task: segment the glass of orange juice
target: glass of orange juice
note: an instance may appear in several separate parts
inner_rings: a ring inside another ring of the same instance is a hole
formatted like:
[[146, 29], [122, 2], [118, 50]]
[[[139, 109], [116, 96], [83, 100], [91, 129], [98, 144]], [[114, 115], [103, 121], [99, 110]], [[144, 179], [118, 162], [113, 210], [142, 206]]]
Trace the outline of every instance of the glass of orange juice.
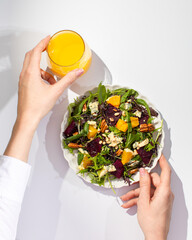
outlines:
[[54, 34], [51, 38], [48, 44], [47, 48], [48, 62], [48, 66], [53, 73], [59, 77], [63, 77], [64, 76], [73, 69], [80, 68], [84, 69], [84, 73], [87, 71], [91, 63], [92, 55], [91, 50], [87, 44], [79, 34], [74, 31], [70, 30], [63, 30]]

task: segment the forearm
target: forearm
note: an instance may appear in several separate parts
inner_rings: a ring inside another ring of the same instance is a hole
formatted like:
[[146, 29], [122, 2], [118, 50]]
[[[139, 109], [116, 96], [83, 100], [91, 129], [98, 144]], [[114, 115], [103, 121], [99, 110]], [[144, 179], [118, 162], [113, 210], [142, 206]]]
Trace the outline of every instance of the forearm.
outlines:
[[28, 160], [28, 157], [34, 133], [38, 125], [38, 121], [27, 118], [21, 117], [23, 118], [17, 118], [17, 119], [13, 128], [12, 134], [10, 140], [4, 153], [4, 155], [13, 157], [21, 160], [25, 162], [29, 161]]

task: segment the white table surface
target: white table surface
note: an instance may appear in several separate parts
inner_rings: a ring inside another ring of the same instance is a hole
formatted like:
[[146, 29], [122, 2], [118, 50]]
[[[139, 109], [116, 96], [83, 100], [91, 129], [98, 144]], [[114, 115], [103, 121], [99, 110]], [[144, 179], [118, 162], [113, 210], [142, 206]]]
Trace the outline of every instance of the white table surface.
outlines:
[[[0, 152], [3, 153], [10, 136], [16, 115], [17, 97], [17, 83], [25, 52], [34, 46], [42, 37], [62, 29], [73, 29], [80, 33], [87, 42], [94, 52], [93, 63], [88, 73], [70, 89], [70, 97], [73, 92], [81, 93], [87, 88], [103, 80], [112, 80], [114, 84], [126, 85], [136, 89], [149, 98], [157, 107], [165, 120], [165, 144], [164, 153], [169, 161], [172, 168], [172, 188], [175, 198], [169, 235], [168, 240], [192, 240], [192, 231], [190, 227], [192, 223], [192, 193], [191, 186], [192, 178], [191, 137], [191, 126], [192, 113], [191, 109], [192, 49], [192, 1], [182, 0], [163, 0], [159, 1], [101, 0], [94, 1], [86, 0], [57, 0], [53, 1], [21, 0], [0, 0]], [[131, 188], [125, 187], [118, 190], [115, 196], [111, 190], [91, 186], [80, 179], [68, 166], [63, 156], [60, 147], [60, 126], [68, 101], [67, 90], [53, 109], [41, 122], [34, 137], [29, 159], [32, 169], [31, 175], [23, 203], [18, 229], [17, 240], [24, 240], [90, 240], [143, 239], [143, 235], [137, 222], [136, 207], [126, 210], [121, 209], [117, 197], [127, 192]]]

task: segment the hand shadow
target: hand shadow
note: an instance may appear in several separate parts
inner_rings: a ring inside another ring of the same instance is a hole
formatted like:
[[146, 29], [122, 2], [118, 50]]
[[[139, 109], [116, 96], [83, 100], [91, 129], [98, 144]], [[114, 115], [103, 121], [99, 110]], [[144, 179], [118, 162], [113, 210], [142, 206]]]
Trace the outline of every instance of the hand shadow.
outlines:
[[183, 189], [183, 185], [180, 179], [174, 170], [174, 169], [171, 165], [172, 173], [172, 181], [171, 185], [172, 193], [173, 191], [175, 197], [174, 200], [172, 214], [170, 226], [170, 230], [168, 235], [168, 239], [171, 240], [185, 240], [187, 239], [188, 219], [188, 211], [186, 205], [184, 193]]
[[68, 104], [69, 106], [68, 95], [68, 90], [67, 89], [59, 99], [53, 109], [46, 128], [46, 133], [45, 140], [46, 138], [45, 144], [46, 150], [48, 154], [48, 157], [54, 168], [59, 174], [60, 178], [64, 178], [66, 173], [67, 172], [69, 167], [67, 162], [64, 158], [63, 153], [61, 147], [60, 133], [61, 131], [61, 122], [62, 124], [64, 114], [67, 110]]
[[42, 33], [25, 31], [15, 30], [2, 30], [0, 33], [0, 79], [1, 83], [0, 92], [0, 109], [2, 109], [17, 91], [17, 86], [19, 78], [19, 75], [21, 71], [23, 63], [25, 53], [36, 45], [43, 35]]

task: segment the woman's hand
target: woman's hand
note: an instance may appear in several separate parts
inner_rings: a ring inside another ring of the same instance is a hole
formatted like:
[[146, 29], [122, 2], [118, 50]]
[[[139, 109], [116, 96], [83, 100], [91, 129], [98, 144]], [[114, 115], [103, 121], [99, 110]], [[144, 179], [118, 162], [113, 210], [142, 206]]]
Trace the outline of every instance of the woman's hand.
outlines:
[[[60, 81], [56, 82], [52, 75], [44, 71], [40, 68], [41, 53], [45, 50], [50, 39], [50, 35], [44, 39], [32, 50], [26, 53], [22, 71], [20, 75], [19, 85], [18, 102], [18, 110], [17, 119], [29, 122], [28, 121], [36, 127], [41, 119], [50, 111], [63, 91], [83, 73], [83, 69], [77, 69], [72, 71], [65, 76]], [[47, 84], [45, 81], [42, 80], [47, 80]]]
[[76, 69], [67, 74], [67, 75], [57, 82], [55, 80], [52, 75], [40, 69], [41, 54], [46, 48], [50, 38], [49, 36], [44, 39], [32, 50], [27, 53], [24, 60], [23, 67], [22, 71], [20, 75], [18, 97], [18, 101], [17, 118], [13, 129], [11, 138], [9, 143], [3, 155], [11, 156], [19, 159], [23, 161], [27, 162], [29, 152], [31, 144], [32, 139], [35, 131], [38, 125], [40, 120], [50, 111], [63, 91], [83, 73], [83, 69]]
[[162, 170], [160, 177], [157, 173], [149, 174], [144, 168], [140, 169], [140, 188], [131, 191], [121, 197], [122, 201], [128, 201], [121, 206], [127, 208], [137, 204], [138, 208], [137, 214], [139, 223], [142, 230], [145, 236], [145, 240], [166, 240], [169, 229], [172, 207], [174, 196], [171, 190], [170, 184], [171, 178], [171, 169], [164, 156], [162, 155], [159, 161], [160, 166]]

